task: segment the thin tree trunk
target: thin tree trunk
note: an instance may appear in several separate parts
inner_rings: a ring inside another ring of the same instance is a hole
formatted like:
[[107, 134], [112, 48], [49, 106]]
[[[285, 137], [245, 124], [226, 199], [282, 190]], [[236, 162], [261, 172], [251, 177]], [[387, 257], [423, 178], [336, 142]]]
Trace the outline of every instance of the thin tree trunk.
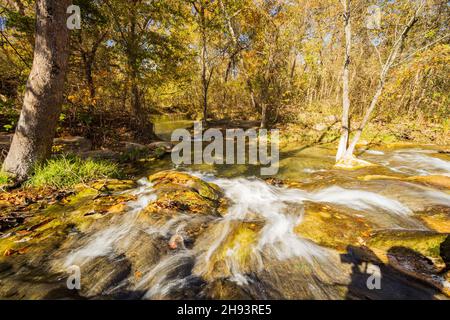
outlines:
[[137, 54], [139, 46], [139, 41], [137, 37], [137, 24], [136, 17], [133, 13], [131, 16], [130, 29], [130, 37], [128, 45], [128, 61], [130, 73], [131, 87], [131, 107], [136, 128], [137, 138], [143, 138], [144, 140], [148, 140], [154, 138], [154, 130], [153, 125], [148, 117], [148, 114], [142, 106], [141, 95], [141, 91], [139, 85], [139, 81], [140, 63]]
[[[238, 40], [235, 31], [228, 13], [224, 5], [222, 0], [219, 0], [219, 4], [225, 19], [227, 27], [231, 37], [232, 43], [236, 53], [240, 50]], [[250, 101], [252, 106], [254, 110], [257, 110], [258, 108], [252, 84], [249, 76], [247, 70], [243, 57], [239, 54], [237, 54], [240, 66], [244, 74], [245, 79], [250, 95]]]
[[82, 41], [80, 37], [80, 47], [81, 55], [83, 62], [84, 66], [84, 70], [86, 81], [89, 91], [91, 103], [94, 103], [96, 96], [96, 89], [93, 77], [93, 69], [98, 48], [101, 43], [105, 38], [109, 32], [105, 32], [93, 43], [92, 48], [88, 51], [83, 50], [82, 45]]
[[361, 123], [354, 136], [347, 150], [344, 155], [344, 158], [348, 159], [353, 157], [354, 150], [361, 136], [362, 132], [367, 124], [373, 111], [374, 110], [381, 95], [383, 91], [386, 79], [390, 70], [398, 55], [409, 32], [416, 22], [417, 22], [419, 13], [423, 8], [425, 4], [425, 1], [422, 1], [415, 13], [408, 23], [405, 27], [399, 38], [395, 43], [385, 63], [382, 68], [380, 75], [379, 83], [375, 93], [373, 97], [369, 107], [366, 112]]
[[23, 181], [30, 173], [35, 165], [47, 159], [50, 155], [59, 115], [60, 115], [63, 98], [64, 83], [68, 61], [68, 49], [69, 33], [66, 23], [66, 8], [71, 4], [71, 0], [36, 0], [36, 38], [33, 65], [29, 76], [25, 93], [24, 102], [17, 128], [7, 157], [3, 165], [3, 170], [14, 175], [18, 181]]
[[343, 93], [342, 98], [343, 108], [341, 124], [341, 136], [336, 156], [336, 161], [338, 161], [342, 158], [345, 153], [348, 146], [350, 125], [349, 120], [350, 101], [349, 96], [349, 70], [350, 62], [351, 40], [351, 32], [350, 9], [350, 0], [344, 0], [344, 20], [345, 42], [345, 54], [343, 75], [342, 79], [343, 83]]
[[207, 40], [206, 31], [205, 10], [202, 5], [199, 12], [201, 20], [201, 66], [202, 66], [201, 70], [202, 92], [202, 96], [203, 118], [204, 122], [206, 123], [208, 119], [208, 85], [207, 72], [208, 74], [207, 67]]
[[84, 66], [84, 70], [86, 81], [86, 83], [88, 87], [90, 98], [91, 104], [94, 101], [96, 94], [95, 86], [92, 74], [93, 60], [87, 52], [82, 52], [82, 58]]
[[266, 103], [262, 103], [261, 107], [261, 117], [260, 128], [264, 129], [267, 128], [267, 105]]

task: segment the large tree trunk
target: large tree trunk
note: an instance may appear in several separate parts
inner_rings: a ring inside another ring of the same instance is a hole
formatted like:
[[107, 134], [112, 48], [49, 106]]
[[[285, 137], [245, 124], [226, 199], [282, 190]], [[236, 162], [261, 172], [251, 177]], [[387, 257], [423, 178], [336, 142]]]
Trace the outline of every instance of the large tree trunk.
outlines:
[[69, 31], [66, 25], [66, 11], [72, 0], [36, 0], [36, 36], [33, 65], [28, 79], [23, 106], [11, 147], [3, 165], [3, 170], [16, 176], [19, 181], [24, 181], [35, 165], [47, 159], [50, 155], [59, 115], [60, 115], [63, 98], [64, 83], [68, 60], [68, 49]]
[[341, 125], [341, 136], [336, 156], [336, 161], [339, 161], [344, 155], [348, 146], [350, 125], [349, 120], [350, 101], [349, 96], [349, 68], [350, 62], [351, 40], [351, 32], [350, 9], [350, 1], [348, 0], [343, 1], [344, 7], [344, 19], [345, 41], [345, 50], [344, 67], [342, 80], [343, 82], [343, 96], [342, 94], [343, 107]]

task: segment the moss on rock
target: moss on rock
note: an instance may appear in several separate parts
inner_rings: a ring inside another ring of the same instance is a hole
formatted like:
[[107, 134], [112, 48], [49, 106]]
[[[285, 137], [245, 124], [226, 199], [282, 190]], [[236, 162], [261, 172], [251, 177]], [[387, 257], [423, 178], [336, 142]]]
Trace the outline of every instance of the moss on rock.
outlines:
[[[40, 251], [48, 253], [57, 248], [66, 238], [69, 233], [73, 230], [83, 232], [89, 228], [96, 220], [104, 218], [114, 214], [120, 214], [126, 210], [126, 203], [136, 198], [132, 195], [118, 194], [106, 194], [99, 191], [95, 187], [98, 181], [89, 186], [78, 187], [76, 193], [39, 210], [36, 214], [29, 215], [21, 224], [17, 226], [5, 231], [3, 236], [0, 240], [0, 256], [8, 257], [16, 255], [27, 254], [37, 255]], [[129, 189], [134, 183], [130, 181], [110, 180], [102, 182], [102, 185], [110, 190], [120, 190]]]
[[219, 215], [224, 212], [224, 202], [223, 195], [219, 187], [211, 183], [206, 182], [197, 177], [192, 176], [188, 174], [172, 171], [164, 171], [148, 177], [152, 184], [158, 198], [146, 207], [146, 212], [151, 213], [189, 212], [191, 213], [209, 215]]
[[426, 231], [393, 230], [384, 230], [373, 233], [367, 241], [366, 244], [371, 250], [373, 250], [382, 261], [387, 261], [387, 255], [390, 249], [397, 247], [402, 247], [416, 252], [428, 258], [439, 268], [443, 268], [445, 264], [442, 259], [440, 249], [441, 243], [445, 241], [449, 234]]

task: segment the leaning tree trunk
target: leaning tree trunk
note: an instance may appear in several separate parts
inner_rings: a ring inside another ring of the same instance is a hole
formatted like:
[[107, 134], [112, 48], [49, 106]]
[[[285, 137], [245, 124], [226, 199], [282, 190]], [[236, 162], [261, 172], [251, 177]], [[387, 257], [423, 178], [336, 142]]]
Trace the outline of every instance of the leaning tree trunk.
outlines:
[[341, 136], [336, 156], [336, 161], [339, 161], [344, 155], [348, 146], [350, 125], [349, 120], [350, 99], [349, 98], [349, 68], [350, 62], [351, 40], [351, 33], [350, 10], [350, 1], [348, 0], [343, 1], [344, 7], [344, 19], [345, 41], [345, 50], [344, 67], [342, 79], [343, 83], [343, 93], [342, 98], [343, 104], [343, 108], [341, 124]]
[[362, 120], [349, 145], [342, 158], [345, 159], [350, 159], [354, 158], [354, 151], [364, 129], [368, 123], [381, 95], [382, 95], [385, 83], [390, 70], [398, 56], [400, 52], [406, 38], [411, 29], [415, 25], [418, 20], [419, 15], [421, 11], [424, 7], [426, 2], [422, 0], [418, 8], [405, 27], [399, 37], [394, 44], [388, 57], [382, 68], [380, 75], [379, 83], [372, 99], [369, 107], [366, 111]]
[[14, 175], [19, 181], [23, 181], [28, 176], [34, 165], [43, 161], [50, 156], [52, 144], [63, 99], [64, 83], [68, 60], [68, 51], [69, 31], [66, 25], [66, 11], [72, 0], [36, 0], [36, 36], [33, 65], [27, 83], [23, 106], [11, 147], [3, 165], [3, 170]]

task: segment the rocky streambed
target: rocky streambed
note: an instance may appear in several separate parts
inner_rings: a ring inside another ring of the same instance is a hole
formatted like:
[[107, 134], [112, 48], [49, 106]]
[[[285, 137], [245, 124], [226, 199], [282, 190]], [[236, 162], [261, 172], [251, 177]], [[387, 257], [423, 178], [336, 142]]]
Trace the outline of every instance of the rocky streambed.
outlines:
[[[450, 292], [449, 260], [450, 254], [450, 211], [449, 178], [442, 166], [449, 163], [445, 156], [402, 149], [370, 154], [366, 158], [379, 166], [353, 171], [336, 170], [329, 165], [327, 150], [318, 158], [292, 153], [281, 161], [280, 174], [275, 178], [263, 179], [237, 171], [229, 175], [217, 168], [181, 168], [177, 171], [165, 170], [136, 181], [99, 181], [59, 196], [42, 194], [30, 199], [15, 197], [16, 203], [2, 194], [1, 206], [3, 221], [0, 232], [0, 297], [19, 299], [73, 298], [78, 299], [398, 299], [448, 299]], [[411, 165], [411, 154], [430, 160], [438, 167]], [[80, 290], [69, 290], [67, 281], [73, 278], [74, 270], [79, 270]], [[404, 163], [396, 156], [403, 152]], [[301, 165], [293, 167], [294, 159]], [[379, 288], [372, 286], [379, 280]]]

